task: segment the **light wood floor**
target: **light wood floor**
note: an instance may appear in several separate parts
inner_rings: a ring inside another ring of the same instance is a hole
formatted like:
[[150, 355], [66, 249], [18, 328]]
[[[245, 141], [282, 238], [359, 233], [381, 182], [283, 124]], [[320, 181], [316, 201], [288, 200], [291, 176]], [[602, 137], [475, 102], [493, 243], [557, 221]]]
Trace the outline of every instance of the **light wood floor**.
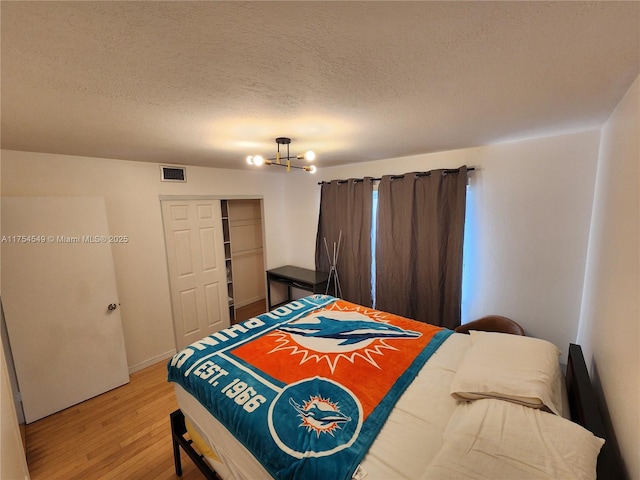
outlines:
[[266, 300], [263, 299], [246, 306], [238, 308], [236, 311], [236, 319], [235, 324], [266, 312]]
[[166, 379], [166, 362], [164, 361], [131, 375], [130, 383], [26, 426], [27, 461], [32, 480], [113, 479], [149, 480], [178, 479], [191, 480], [204, 478], [182, 451], [183, 476], [177, 477], [174, 470], [169, 414], [177, 408], [173, 387]]
[[[68, 480], [115, 479], [148, 480], [178, 479], [191, 480], [204, 478], [188, 457], [182, 452], [183, 477], [176, 477], [174, 469], [169, 414], [178, 408], [172, 384], [167, 382], [166, 360], [131, 375], [128, 384], [26, 426], [26, 440], [27, 460], [32, 480]], [[237, 310], [237, 322], [266, 312], [266, 306], [263, 300]]]

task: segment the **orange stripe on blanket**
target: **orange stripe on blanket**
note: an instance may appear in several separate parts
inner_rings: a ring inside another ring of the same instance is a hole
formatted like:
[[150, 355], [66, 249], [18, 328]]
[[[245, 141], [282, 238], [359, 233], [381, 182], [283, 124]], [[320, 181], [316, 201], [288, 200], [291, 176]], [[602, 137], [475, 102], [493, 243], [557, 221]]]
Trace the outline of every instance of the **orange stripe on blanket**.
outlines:
[[[338, 300], [325, 308], [317, 310], [300, 319], [287, 323], [271, 333], [262, 336], [235, 349], [231, 353], [260, 369], [275, 379], [288, 384], [310, 377], [319, 376], [331, 379], [350, 389], [361, 402], [365, 419], [369, 415], [414, 360], [423, 350], [435, 334], [443, 328], [357, 305], [343, 300]], [[315, 325], [323, 325], [322, 329], [315, 330]]]

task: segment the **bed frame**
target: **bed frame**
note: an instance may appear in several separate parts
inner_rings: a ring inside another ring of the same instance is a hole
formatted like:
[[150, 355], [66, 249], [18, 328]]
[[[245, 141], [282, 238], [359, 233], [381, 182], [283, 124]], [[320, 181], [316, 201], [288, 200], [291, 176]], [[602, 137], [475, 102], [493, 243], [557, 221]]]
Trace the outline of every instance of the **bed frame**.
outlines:
[[605, 439], [605, 443], [602, 448], [598, 457], [597, 470], [597, 480], [614, 480], [627, 478], [614, 435], [606, 429], [595, 392], [590, 379], [581, 347], [575, 344], [570, 344], [569, 349], [566, 376], [566, 384], [572, 421], [579, 424], [601, 438]]
[[[618, 480], [627, 478], [616, 444], [612, 436], [608, 434], [588, 372], [581, 347], [575, 344], [570, 344], [569, 349], [566, 376], [566, 384], [572, 420], [606, 441], [599, 454], [597, 466], [597, 480]], [[201, 455], [192, 447], [192, 441], [185, 438], [187, 432], [183, 413], [178, 409], [170, 414], [170, 419], [172, 434], [175, 469], [177, 477], [182, 475], [180, 448], [184, 450], [207, 480], [220, 480], [220, 478]]]
[[184, 414], [179, 408], [170, 414], [170, 422], [171, 426], [175, 471], [179, 478], [182, 474], [182, 468], [180, 452], [181, 447], [191, 459], [207, 480], [222, 480], [205, 460], [203, 455], [199, 454], [192, 446], [192, 440], [184, 438], [187, 432]]

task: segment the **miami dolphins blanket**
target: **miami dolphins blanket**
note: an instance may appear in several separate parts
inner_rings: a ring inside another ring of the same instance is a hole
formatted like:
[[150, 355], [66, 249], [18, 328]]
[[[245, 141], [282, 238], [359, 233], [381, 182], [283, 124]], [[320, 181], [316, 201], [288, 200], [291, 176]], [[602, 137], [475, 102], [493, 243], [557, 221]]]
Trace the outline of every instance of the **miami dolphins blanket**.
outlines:
[[206, 337], [177, 353], [168, 364], [168, 379], [179, 384], [192, 395], [240, 441], [275, 479], [349, 479], [368, 450], [396, 402], [428, 359], [452, 332], [446, 329], [357, 305], [327, 295], [311, 295]]

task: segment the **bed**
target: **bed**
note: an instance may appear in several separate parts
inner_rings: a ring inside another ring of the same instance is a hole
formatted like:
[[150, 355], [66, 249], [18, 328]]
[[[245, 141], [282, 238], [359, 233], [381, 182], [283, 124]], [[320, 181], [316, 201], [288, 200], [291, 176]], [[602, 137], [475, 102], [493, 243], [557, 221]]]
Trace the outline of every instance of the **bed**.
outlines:
[[181, 476], [180, 449], [185, 451], [207, 478], [228, 480], [271, 478], [294, 479], [329, 478], [333, 479], [556, 478], [597, 478], [615, 478], [618, 466], [606, 438], [579, 345], [570, 345], [566, 382], [558, 363], [559, 349], [544, 340], [483, 331], [466, 335], [358, 305], [326, 295], [310, 295], [203, 339], [178, 352], [168, 363], [168, 380], [174, 382], [179, 409], [170, 415], [176, 473]]

